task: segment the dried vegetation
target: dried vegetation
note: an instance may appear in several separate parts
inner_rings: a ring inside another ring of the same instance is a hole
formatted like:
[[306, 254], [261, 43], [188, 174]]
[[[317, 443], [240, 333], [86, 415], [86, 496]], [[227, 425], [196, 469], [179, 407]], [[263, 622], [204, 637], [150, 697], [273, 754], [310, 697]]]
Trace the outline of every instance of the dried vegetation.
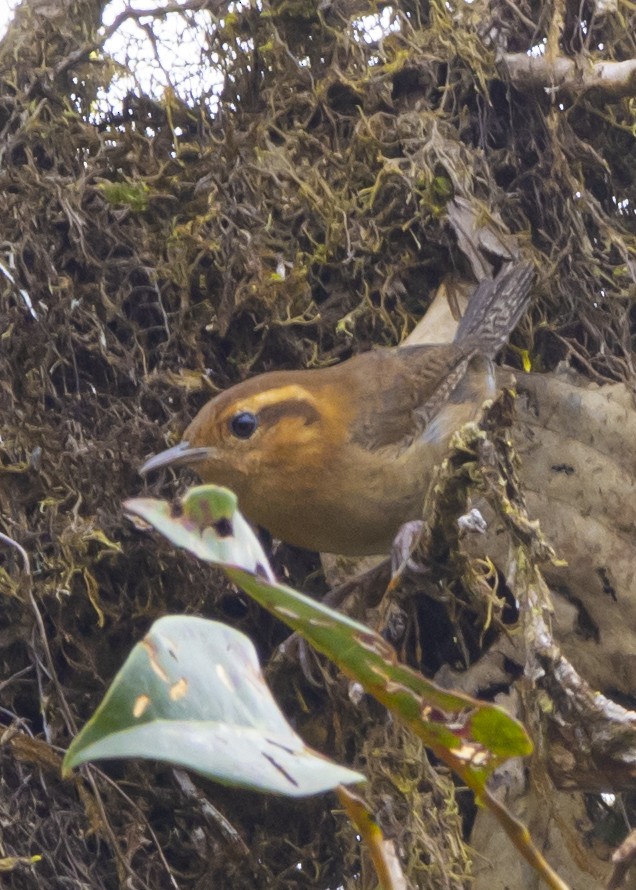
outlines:
[[[60, 782], [58, 754], [93, 709], [128, 650], [155, 618], [167, 612], [191, 612], [230, 620], [248, 632], [266, 659], [284, 632], [194, 561], [131, 528], [121, 515], [121, 500], [142, 489], [135, 470], [147, 455], [172, 443], [211, 391], [268, 368], [310, 366], [338, 360], [373, 343], [394, 345], [414, 326], [441, 281], [469, 276], [478, 252], [486, 269], [512, 233], [525, 251], [539, 259], [542, 272], [533, 317], [516, 340], [539, 370], [551, 369], [566, 355], [593, 381], [632, 381], [631, 303], [636, 272], [634, 92], [608, 101], [599, 87], [580, 94], [510, 86], [503, 57], [541, 43], [584, 64], [602, 41], [606, 57], [619, 61], [636, 57], [636, 20], [628, 3], [597, 16], [589, 4], [486, 1], [464, 4], [400, 0], [391, 7], [394, 31], [368, 39], [360, 17], [389, 11], [360, 0], [283, 0], [226, 13], [218, 2], [186, 3], [179, 21], [201, 33], [202, 59], [184, 60], [190, 74], [217, 66], [223, 80], [219, 99], [180, 91], [178, 73], [160, 100], [135, 90], [109, 108], [101, 95], [119, 69], [100, 53], [97, 32], [104, 3], [95, 0], [25, 0], [0, 48], [0, 530], [27, 551], [33, 578], [32, 597], [18, 550], [0, 550], [0, 657], [3, 856], [44, 856], [33, 868], [18, 863], [5, 878], [7, 888], [333, 887], [365, 867], [346, 823], [322, 799], [293, 804], [203, 785], [205, 794], [233, 828], [221, 821], [203, 798], [189, 797], [168, 768], [134, 764], [109, 765], [93, 781]], [[470, 866], [451, 780], [431, 770], [421, 750], [370, 705], [353, 706], [339, 678], [315, 689], [288, 671], [277, 690], [311, 744], [369, 770], [372, 800], [388, 835], [396, 838], [415, 886], [456, 889], [468, 886]], [[407, 656], [433, 672], [451, 657], [453, 629], [444, 606], [435, 603], [428, 626], [411, 635]], [[316, 560], [280, 548], [277, 569], [308, 590]], [[497, 233], [495, 248], [464, 231], [448, 209], [452, 202], [468, 208], [477, 230]], [[483, 626], [472, 627], [470, 650], [484, 642]], [[465, 631], [476, 614], [463, 607]]]

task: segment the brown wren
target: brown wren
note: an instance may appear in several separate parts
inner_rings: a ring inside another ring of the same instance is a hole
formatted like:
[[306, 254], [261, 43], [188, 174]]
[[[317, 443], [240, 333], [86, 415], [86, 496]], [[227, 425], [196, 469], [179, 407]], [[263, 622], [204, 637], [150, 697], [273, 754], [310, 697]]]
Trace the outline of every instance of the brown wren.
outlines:
[[478, 419], [484, 402], [496, 394], [493, 360], [527, 308], [534, 275], [531, 265], [520, 262], [503, 269], [495, 279], [485, 279], [476, 287], [452, 343], [379, 348], [326, 368], [267, 372], [229, 388], [205, 404], [185, 431], [183, 442], [147, 460], [139, 471], [143, 474], [162, 467], [191, 464], [204, 482], [220, 484], [235, 490], [243, 514], [285, 542], [318, 551], [357, 555], [387, 552], [401, 524], [420, 517], [433, 468], [441, 462], [452, 434], [467, 422]]

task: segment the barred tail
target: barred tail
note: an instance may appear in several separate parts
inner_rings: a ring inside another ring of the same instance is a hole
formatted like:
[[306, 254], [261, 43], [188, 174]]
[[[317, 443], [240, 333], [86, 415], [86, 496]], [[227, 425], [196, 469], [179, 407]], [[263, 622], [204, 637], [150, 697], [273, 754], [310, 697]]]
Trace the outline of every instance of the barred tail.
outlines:
[[455, 338], [455, 343], [469, 338], [474, 339], [478, 349], [486, 355], [492, 357], [501, 349], [525, 312], [529, 303], [534, 277], [534, 268], [528, 263], [519, 263], [503, 268], [495, 279], [483, 279], [472, 294], [466, 311], [459, 324]]

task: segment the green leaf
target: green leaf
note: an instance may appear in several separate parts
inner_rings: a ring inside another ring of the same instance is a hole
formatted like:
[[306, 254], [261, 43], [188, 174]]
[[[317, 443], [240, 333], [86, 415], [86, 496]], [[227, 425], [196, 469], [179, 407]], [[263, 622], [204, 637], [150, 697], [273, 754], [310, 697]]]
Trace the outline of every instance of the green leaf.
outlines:
[[[395, 651], [374, 631], [274, 581], [269, 566], [254, 554], [262, 551], [253, 533], [237, 511], [232, 513], [227, 491], [213, 486], [198, 486], [188, 491], [182, 500], [170, 507], [165, 502], [148, 499], [128, 500], [125, 505], [127, 510], [159, 528], [170, 539], [208, 561], [222, 567], [230, 579], [240, 586], [258, 602], [302, 635], [401, 719], [474, 791], [477, 801], [490, 809], [523, 855], [551, 887], [566, 890], [566, 886], [533, 845], [527, 830], [489, 791], [487, 780], [497, 766], [509, 757], [529, 755], [533, 745], [521, 724], [497, 706], [442, 689], [415, 671], [398, 663]], [[214, 506], [224, 503], [225, 512], [221, 526]]]
[[92, 718], [74, 740], [64, 759], [63, 774], [88, 761], [103, 758], [141, 757], [161, 760], [192, 769], [221, 783], [292, 796], [305, 796], [329, 790], [340, 784], [364, 782], [364, 776], [338, 765], [307, 747], [286, 722], [264, 681], [253, 644], [245, 635], [221, 623], [190, 616], [168, 616], [156, 621], [146, 637], [133, 650]]
[[169, 502], [153, 498], [137, 498], [125, 502], [124, 507], [127, 511], [140, 517], [153, 526], [174, 544], [188, 550], [202, 560], [237, 566], [274, 581], [275, 577], [258, 539], [247, 522], [237, 508], [237, 496], [228, 489], [216, 486], [197, 486], [188, 490], [182, 499]]
[[255, 535], [236, 508], [236, 500], [226, 490], [211, 486], [198, 486], [188, 490], [182, 500], [172, 506], [156, 499], [135, 499], [125, 502], [127, 511], [154, 525], [172, 542], [188, 549], [200, 558], [223, 567], [229, 578], [263, 606], [305, 637], [314, 647], [328, 656], [348, 675], [400, 717], [479, 794], [484, 791], [487, 778], [504, 759], [531, 754], [532, 744], [521, 724], [497, 706], [440, 688], [417, 672], [397, 662], [395, 651], [383, 638], [369, 628], [275, 581]]

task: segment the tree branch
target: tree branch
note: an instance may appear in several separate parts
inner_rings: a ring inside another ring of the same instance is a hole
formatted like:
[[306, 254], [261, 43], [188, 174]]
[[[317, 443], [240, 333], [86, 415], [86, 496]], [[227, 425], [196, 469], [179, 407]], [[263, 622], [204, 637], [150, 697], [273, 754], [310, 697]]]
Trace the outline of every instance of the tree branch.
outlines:
[[600, 90], [604, 96], [616, 99], [636, 95], [636, 58], [620, 62], [605, 61], [589, 62], [572, 59], [561, 56], [551, 60], [544, 56], [532, 57], [522, 53], [504, 54], [499, 65], [507, 74], [513, 85], [519, 90], [531, 90], [542, 89], [551, 94], [573, 98], [591, 90]]

